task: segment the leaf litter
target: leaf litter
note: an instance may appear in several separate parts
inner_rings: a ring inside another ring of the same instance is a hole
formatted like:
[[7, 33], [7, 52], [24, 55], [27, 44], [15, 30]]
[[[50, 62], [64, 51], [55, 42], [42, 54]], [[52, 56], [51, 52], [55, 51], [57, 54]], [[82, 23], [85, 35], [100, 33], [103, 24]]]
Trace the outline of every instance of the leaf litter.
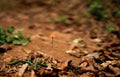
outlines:
[[[116, 77], [120, 75], [120, 56], [118, 54], [119, 46], [114, 48], [113, 46], [112, 50], [109, 46], [106, 46], [105, 48], [101, 50], [95, 51], [92, 53], [87, 53], [89, 54], [83, 53], [85, 55], [81, 55], [80, 61], [79, 64], [75, 64], [73, 61], [68, 59], [67, 61], [63, 62], [58, 60], [53, 57], [43, 53], [44, 52], [36, 51], [32, 51], [28, 53], [27, 58], [28, 59], [20, 59], [9, 63], [10, 66], [8, 67], [17, 68], [13, 71], [17, 70], [16, 71], [15, 73], [21, 77], [25, 75], [26, 73], [30, 71], [31, 73], [31, 77], [43, 77], [47, 76], [54, 77], [74, 76], [85, 77], [93, 77], [97, 76], [108, 77]], [[114, 44], [114, 43], [110, 45], [111, 46], [115, 45]], [[79, 52], [75, 52], [73, 53], [77, 53]], [[16, 69], [19, 68], [18, 70]], [[69, 54], [68, 52], [67, 54]], [[73, 54], [72, 52], [71, 54]], [[112, 52], [113, 51], [115, 52]]]
[[[32, 51], [24, 49], [23, 50], [27, 53], [25, 54], [29, 54], [25, 57], [27, 58], [19, 59], [18, 59], [14, 61], [10, 61], [5, 60], [9, 65], [8, 65], [4, 66], [1, 70], [1, 71], [5, 71], [6, 67], [7, 66], [10, 68], [9, 72], [12, 71], [10, 72], [14, 71], [15, 74], [20, 77], [24, 76], [26, 73], [27, 72], [31, 72], [31, 77], [36, 77], [38, 76], [43, 77], [47, 76], [54, 77], [71, 76], [88, 77], [102, 76], [103, 77], [116, 77], [120, 75], [120, 56], [119, 52], [120, 48], [119, 49], [120, 44], [114, 42], [109, 45], [106, 45], [104, 48], [99, 50], [95, 50], [94, 52], [86, 53], [80, 51], [78, 47], [76, 47], [66, 52], [66, 53], [71, 55], [80, 59], [80, 60], [79, 64], [75, 64], [73, 61], [68, 59], [67, 61], [63, 62], [54, 58], [54, 57], [48, 55], [42, 52], [38, 51]], [[80, 54], [79, 57], [74, 54]], [[7, 75], [9, 75], [8, 73]], [[8, 59], [9, 60], [9, 57]]]
[[[102, 42], [103, 48], [96, 50], [95, 50], [92, 52], [87, 51], [82, 49], [87, 49], [89, 46], [86, 41], [80, 38], [74, 40], [69, 50], [65, 52], [67, 53], [65, 54], [70, 54], [70, 55], [80, 59], [78, 64], [76, 64], [71, 60], [69, 59], [63, 62], [60, 60], [56, 59], [53, 57], [42, 52], [38, 51], [30, 50], [22, 48], [24, 49], [22, 49], [26, 54], [26, 56], [22, 59], [16, 59], [12, 60], [12, 57], [7, 57], [9, 58], [4, 59], [4, 62], [0, 62], [2, 68], [0, 68], [0, 75], [8, 77], [12, 75], [12, 77], [18, 77], [16, 76], [23, 77], [21, 76], [25, 77], [26, 73], [30, 73], [31, 77], [69, 77], [95, 77], [99, 76], [104, 77], [116, 77], [120, 76], [120, 52], [119, 54], [120, 46], [120, 42], [117, 40], [111, 40], [111, 42], [105, 42], [106, 38], [102, 40], [97, 38], [92, 40], [94, 42], [97, 44]], [[8, 50], [12, 49], [12, 45], [2, 45], [0, 48], [1, 51], [5, 52]]]
[[[71, 50], [66, 51], [66, 53], [71, 55], [75, 57], [80, 58], [80, 63], [77, 65], [76, 65], [73, 63], [72, 62], [70, 66], [71, 68], [69, 69], [73, 70], [74, 68], [74, 72], [80, 75], [80, 77], [97, 77], [95, 76], [99, 77], [97, 76], [104, 77], [116, 77], [120, 76], [120, 55], [119, 57], [120, 53], [119, 54], [120, 46], [120, 42], [116, 40], [116, 41], [117, 42], [113, 41], [110, 43], [105, 44], [105, 45], [102, 49], [96, 50], [95, 50], [91, 53], [92, 52], [88, 53], [80, 53], [80, 50], [81, 46], [80, 48], [76, 47], [72, 49], [70, 48]], [[101, 42], [98, 40], [97, 38], [97, 42]], [[79, 53], [79, 57], [78, 56]], [[96, 43], [96, 40], [95, 41]], [[78, 51], [79, 49], [79, 52]]]

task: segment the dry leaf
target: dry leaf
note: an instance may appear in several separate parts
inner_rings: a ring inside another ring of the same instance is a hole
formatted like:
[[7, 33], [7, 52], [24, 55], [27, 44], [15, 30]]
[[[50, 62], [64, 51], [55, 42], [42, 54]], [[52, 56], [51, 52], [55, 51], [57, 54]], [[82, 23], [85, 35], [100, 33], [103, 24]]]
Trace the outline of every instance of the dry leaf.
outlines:
[[111, 65], [109, 65], [109, 69], [114, 72], [115, 75], [120, 75], [120, 68], [118, 67], [114, 67]]
[[53, 64], [57, 65], [55, 64], [59, 63], [55, 60], [52, 60]]
[[29, 55], [32, 57], [30, 58], [37, 58], [39, 55], [36, 51], [32, 51]]
[[49, 63], [50, 64], [46, 64], [48, 65], [46, 69], [49, 70], [53, 70], [52, 67], [53, 66]]
[[85, 67], [89, 64], [86, 62], [82, 62], [84, 63], [80, 64], [80, 67]]
[[73, 60], [68, 60], [63, 63], [62, 62], [61, 66], [57, 69], [64, 70], [68, 67], [68, 64]]
[[94, 53], [88, 54], [87, 57], [90, 57], [99, 58], [99, 57], [101, 53], [95, 52]]
[[104, 68], [105, 68], [112, 63], [110, 62], [112, 61], [107, 61], [101, 64]]
[[94, 73], [90, 72], [85, 72], [87, 73], [83, 73], [80, 77], [94, 77]]
[[34, 70], [31, 70], [31, 77], [36, 77], [35, 72]]
[[47, 54], [44, 53], [40, 51], [36, 51], [38, 54], [44, 56], [42, 57], [47, 57]]
[[94, 39], [91, 41], [98, 43], [102, 42], [102, 40], [98, 38]]
[[83, 47], [87, 47], [87, 45], [85, 41], [81, 38], [76, 38], [78, 39], [73, 40], [73, 44], [77, 46], [78, 48]]
[[69, 50], [65, 52], [69, 54], [76, 53], [78, 52], [73, 50]]
[[27, 62], [26, 64], [22, 65], [22, 66], [18, 71], [18, 77], [22, 77], [24, 73], [28, 66]]
[[25, 49], [24, 48], [22, 49], [25, 53], [30, 54], [31, 52], [31, 50]]

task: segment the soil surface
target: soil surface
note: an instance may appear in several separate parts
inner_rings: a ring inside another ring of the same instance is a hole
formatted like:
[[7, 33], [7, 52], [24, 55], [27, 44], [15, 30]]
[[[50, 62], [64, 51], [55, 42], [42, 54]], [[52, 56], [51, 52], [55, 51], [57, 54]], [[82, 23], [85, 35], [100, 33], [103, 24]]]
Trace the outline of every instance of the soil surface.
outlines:
[[[23, 66], [16, 65], [10, 66], [12, 65], [8, 65], [8, 63], [13, 61], [20, 60], [25, 60], [23, 59], [35, 53], [40, 54], [44, 56], [43, 59], [49, 56], [50, 57], [49, 59], [53, 58], [53, 61], [54, 61], [58, 60], [55, 68], [49, 67], [53, 70], [46, 69], [49, 66], [45, 67], [41, 67], [41, 69], [37, 69], [27, 70], [26, 71], [23, 75], [23, 77], [118, 77], [120, 76], [120, 31], [119, 27], [116, 27], [115, 31], [111, 33], [107, 33], [105, 27], [106, 29], [106, 23], [112, 21], [118, 24], [119, 25], [120, 24], [119, 19], [115, 19], [107, 21], [108, 22], [102, 21], [97, 21], [93, 18], [87, 18], [81, 15], [80, 16], [79, 20], [76, 15], [74, 16], [71, 15], [67, 17], [78, 19], [78, 20], [79, 24], [71, 23], [70, 19], [67, 22], [63, 23], [58, 23], [56, 24], [51, 22], [51, 18], [53, 18], [57, 19], [59, 16], [58, 10], [56, 9], [43, 6], [43, 7], [37, 6], [33, 6], [29, 7], [22, 7], [22, 11], [18, 9], [14, 11], [7, 10], [9, 11], [4, 11], [0, 13], [0, 25], [6, 28], [10, 26], [14, 26], [17, 29], [23, 29], [23, 35], [30, 38], [30, 42], [29, 44], [25, 46], [7, 45], [1, 45], [0, 50], [1, 52], [3, 48], [5, 53], [1, 53], [0, 56], [1, 60], [0, 61], [0, 77], [18, 77], [17, 75], [19, 71], [18, 68], [22, 67]], [[51, 42], [52, 40], [50, 36], [52, 34], [56, 35], [55, 36], [53, 43], [53, 45]], [[85, 7], [86, 6], [80, 5], [84, 7], [83, 11], [79, 14], [83, 14]], [[10, 58], [13, 60], [7, 61], [6, 60]], [[35, 73], [34, 76], [32, 76], [32, 72]], [[54, 67], [55, 63], [53, 62]]]

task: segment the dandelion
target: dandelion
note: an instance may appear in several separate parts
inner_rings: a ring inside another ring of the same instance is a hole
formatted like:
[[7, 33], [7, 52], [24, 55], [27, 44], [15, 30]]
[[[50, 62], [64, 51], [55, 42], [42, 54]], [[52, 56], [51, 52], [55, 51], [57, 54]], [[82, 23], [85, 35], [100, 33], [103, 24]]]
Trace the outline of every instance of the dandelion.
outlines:
[[53, 49], [54, 38], [55, 38], [55, 34], [50, 34], [51, 41], [52, 47]]

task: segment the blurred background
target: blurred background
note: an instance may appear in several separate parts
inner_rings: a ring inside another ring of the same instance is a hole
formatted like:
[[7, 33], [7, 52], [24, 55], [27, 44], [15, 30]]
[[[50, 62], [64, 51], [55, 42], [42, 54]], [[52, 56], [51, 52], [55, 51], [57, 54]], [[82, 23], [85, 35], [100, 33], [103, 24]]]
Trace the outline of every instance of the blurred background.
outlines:
[[[40, 23], [43, 22], [57, 24], [55, 25], [61, 24], [65, 26], [72, 26], [74, 25], [78, 27], [85, 25], [88, 26], [101, 26], [105, 29], [107, 25], [112, 25], [111, 27], [115, 26], [116, 28], [116, 25], [118, 30], [120, 23], [120, 0], [68, 0], [70, 1], [66, 0], [1, 0], [0, 3], [0, 15], [1, 25], [3, 22], [3, 24], [7, 22], [8, 24], [19, 25], [17, 24], [21, 22], [21, 20], [24, 24], [28, 23], [27, 25], [33, 24], [29, 22], [36, 22]], [[26, 21], [28, 22], [25, 22]]]

